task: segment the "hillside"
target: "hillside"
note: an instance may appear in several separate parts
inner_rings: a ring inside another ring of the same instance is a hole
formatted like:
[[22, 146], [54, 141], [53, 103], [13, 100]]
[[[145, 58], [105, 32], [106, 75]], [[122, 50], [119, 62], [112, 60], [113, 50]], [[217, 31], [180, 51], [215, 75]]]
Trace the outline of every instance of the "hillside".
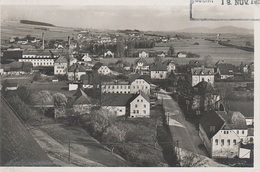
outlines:
[[25, 24], [35, 25], [48, 26], [53, 26], [54, 28], [54, 25], [48, 23], [35, 21], [27, 20], [20, 20], [20, 23]]
[[229, 33], [246, 34], [253, 34], [253, 29], [248, 29], [240, 27], [228, 26], [224, 26], [211, 29], [213, 28], [201, 27], [188, 28], [180, 30], [179, 31], [179, 32], [194, 33]]
[[0, 145], [1, 153], [0, 162], [1, 166], [52, 166], [53, 164], [47, 155], [34, 139], [30, 132], [18, 118], [6, 103], [1, 96], [0, 105], [1, 112], [0, 115], [0, 120], [1, 124], [0, 131]]

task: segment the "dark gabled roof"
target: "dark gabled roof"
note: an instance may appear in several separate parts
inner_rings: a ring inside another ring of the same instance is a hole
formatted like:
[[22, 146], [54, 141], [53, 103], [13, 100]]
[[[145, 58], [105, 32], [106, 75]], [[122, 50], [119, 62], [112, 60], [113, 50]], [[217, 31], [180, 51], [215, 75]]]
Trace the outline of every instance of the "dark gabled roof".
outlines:
[[167, 65], [160, 63], [152, 63], [150, 66], [150, 70], [153, 71], [167, 71]]
[[63, 56], [58, 57], [55, 61], [55, 63], [67, 63], [69, 61]]
[[23, 52], [22, 50], [5, 50], [7, 51], [3, 51], [3, 58], [6, 59], [18, 59], [22, 58]]
[[254, 102], [252, 101], [242, 101], [244, 102], [236, 101], [227, 101], [226, 104], [226, 109], [230, 111], [239, 111], [247, 118], [254, 118]]
[[172, 60], [168, 59], [169, 60], [166, 60], [161, 64], [166, 65], [168, 66], [170, 62], [171, 63], [175, 63], [174, 64], [176, 63]]
[[140, 91], [140, 95], [146, 100], [149, 102], [150, 102], [150, 100], [149, 96], [144, 93], [145, 92]]
[[147, 62], [144, 58], [139, 58], [135, 60], [134, 63], [136, 66], [137, 64], [138, 63], [144, 63], [144, 65], [145, 65], [149, 64]]
[[[221, 128], [225, 122], [224, 121], [218, 114], [216, 111], [211, 110], [211, 111], [206, 112], [202, 115], [204, 116], [199, 120], [199, 123], [209, 139], [211, 139]], [[211, 132], [210, 130], [210, 126], [215, 126], [215, 132]]]
[[90, 99], [82, 89], [78, 89], [74, 95], [73, 94], [72, 99], [73, 105], [78, 105], [91, 104], [91, 100]]
[[73, 65], [69, 67], [68, 72], [77, 72], [75, 71], [82, 72], [86, 72], [86, 70], [82, 65], [78, 64], [73, 64]]
[[128, 104], [130, 99], [132, 99], [134, 95], [130, 94], [116, 94], [109, 93], [105, 94], [102, 94], [102, 100], [101, 102], [102, 106], [126, 106]]
[[151, 76], [149, 75], [141, 75], [138, 73], [136, 73], [130, 76], [129, 77], [129, 82], [131, 83], [137, 79], [142, 79], [149, 83], [151, 83]]
[[247, 126], [245, 117], [238, 111], [229, 111], [228, 113], [222, 114], [224, 113], [220, 114], [219, 114], [221, 118], [225, 121], [225, 125], [226, 124], [228, 128], [233, 129], [247, 129]]
[[200, 67], [195, 67], [191, 68], [191, 74], [194, 75], [214, 75], [214, 68], [210, 68]]
[[104, 63], [98, 62], [92, 67], [92, 70], [98, 70], [103, 64]]
[[231, 64], [218, 64], [217, 66], [219, 70], [221, 75], [233, 75], [235, 71], [235, 66]]
[[204, 65], [204, 61], [202, 60], [190, 60], [189, 63], [190, 66], [194, 67], [198, 66], [197, 67], [203, 66], [201, 65]]

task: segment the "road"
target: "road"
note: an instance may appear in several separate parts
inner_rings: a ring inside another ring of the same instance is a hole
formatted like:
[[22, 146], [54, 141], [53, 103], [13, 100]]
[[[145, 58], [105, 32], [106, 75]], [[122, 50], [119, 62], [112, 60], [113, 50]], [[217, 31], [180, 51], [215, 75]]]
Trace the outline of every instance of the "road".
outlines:
[[176, 144], [178, 141], [178, 147], [191, 151], [197, 154], [203, 155], [207, 154], [197, 146], [203, 143], [202, 142], [200, 138], [199, 139], [198, 131], [196, 130], [194, 125], [187, 121], [185, 119], [184, 115], [179, 106], [178, 103], [173, 100], [170, 95], [166, 95], [168, 93], [161, 89], [159, 94], [158, 92], [158, 99], [162, 99], [164, 109], [166, 117], [166, 119], [169, 119], [170, 130], [171, 130], [173, 140]]

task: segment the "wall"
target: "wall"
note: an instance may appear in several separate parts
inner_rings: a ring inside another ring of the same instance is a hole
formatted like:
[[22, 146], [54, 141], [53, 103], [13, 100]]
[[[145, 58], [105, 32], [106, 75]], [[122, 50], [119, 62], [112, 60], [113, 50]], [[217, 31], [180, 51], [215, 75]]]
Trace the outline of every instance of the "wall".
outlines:
[[107, 66], [102, 66], [98, 69], [98, 73], [104, 75], [108, 75], [112, 72], [111, 71]]
[[115, 112], [117, 116], [125, 116], [126, 114], [126, 107], [124, 106], [103, 106], [102, 108], [109, 110], [111, 112]]
[[192, 75], [192, 86], [195, 86], [196, 85], [204, 79], [204, 81], [211, 83], [212, 86], [214, 86], [214, 75]]
[[102, 85], [101, 89], [102, 93], [120, 93], [129, 94], [130, 92], [130, 85], [122, 84], [124, 85], [116, 84], [113, 85], [111, 84], [112, 85], [108, 84], [106, 85]]
[[67, 63], [54, 63], [54, 75], [65, 75], [67, 72]]
[[143, 79], [138, 79], [134, 80], [131, 84], [130, 88], [130, 92], [133, 94], [137, 93], [141, 90], [142, 91], [146, 94], [150, 95], [150, 84], [148, 83]]
[[130, 117], [150, 117], [150, 102], [148, 102], [140, 95], [134, 99], [130, 104]]
[[167, 75], [167, 71], [151, 71], [151, 79], [165, 79]]

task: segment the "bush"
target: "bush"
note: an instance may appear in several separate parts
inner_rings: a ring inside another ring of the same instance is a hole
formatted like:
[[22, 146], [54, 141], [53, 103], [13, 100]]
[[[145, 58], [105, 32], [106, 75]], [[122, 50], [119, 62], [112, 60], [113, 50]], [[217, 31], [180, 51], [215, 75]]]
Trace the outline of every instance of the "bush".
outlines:
[[42, 80], [42, 77], [40, 72], [38, 72], [34, 75], [33, 80], [34, 81], [38, 81]]

